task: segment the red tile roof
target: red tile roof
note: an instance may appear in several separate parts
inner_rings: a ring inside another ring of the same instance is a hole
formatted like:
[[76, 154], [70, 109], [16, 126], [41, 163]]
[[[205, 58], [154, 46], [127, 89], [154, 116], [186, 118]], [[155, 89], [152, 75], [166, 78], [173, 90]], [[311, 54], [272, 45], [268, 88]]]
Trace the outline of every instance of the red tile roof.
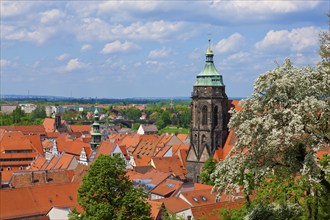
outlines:
[[159, 195], [164, 197], [168, 197], [174, 192], [180, 188], [182, 186], [183, 182], [175, 180], [170, 179], [166, 179], [165, 181], [161, 183], [152, 190], [151, 193]]
[[158, 144], [159, 138], [158, 136], [150, 135], [142, 135], [141, 138], [141, 140], [137, 146], [133, 153], [133, 155], [148, 156], [154, 156], [157, 144]]
[[180, 198], [185, 199], [186, 199], [187, 202], [193, 206], [198, 206], [215, 203], [216, 199], [216, 193], [211, 193], [211, 190], [209, 189], [205, 189], [201, 190], [197, 190], [184, 192], [181, 192]]
[[66, 169], [64, 170], [68, 169], [72, 162], [75, 158], [75, 156], [73, 155], [67, 154], [65, 153], [61, 155], [56, 163], [52, 168], [53, 169]]
[[191, 206], [183, 200], [177, 197], [168, 197], [170, 198], [161, 199], [160, 201], [164, 202], [165, 208], [171, 213], [177, 213], [191, 208]]
[[175, 176], [182, 178], [180, 179], [185, 179], [185, 177], [186, 171], [181, 162], [180, 158], [178, 156], [175, 156], [171, 157], [153, 157], [151, 160], [151, 165], [157, 170], [162, 172], [171, 173]]
[[158, 201], [154, 201], [148, 200], [147, 201], [150, 206], [151, 215], [152, 219], [157, 220], [161, 218], [162, 214], [163, 206], [164, 208], [163, 202]]
[[23, 133], [25, 135], [45, 135], [46, 132], [45, 131], [44, 127], [41, 125], [30, 125], [28, 126], [0, 126], [0, 128], [2, 128], [8, 131], [19, 131]]
[[42, 144], [41, 142], [40, 135], [31, 135], [27, 136], [30, 141], [40, 155], [42, 155], [44, 153], [43, 150]]
[[19, 218], [27, 217], [32, 216], [44, 215], [53, 207], [69, 207], [71, 208], [76, 207], [80, 212], [81, 208], [76, 201], [77, 196], [77, 192], [79, 187], [79, 183], [68, 183], [66, 184], [54, 184], [39, 186], [19, 188], [17, 189], [4, 189], [0, 190], [0, 201], [7, 201], [5, 202], [0, 202], [0, 219]]
[[91, 126], [89, 125], [70, 125], [70, 130], [71, 128], [72, 132], [90, 132], [91, 130]]
[[190, 136], [187, 134], [178, 134], [177, 136], [180, 140], [181, 141], [184, 143], [188, 138]]

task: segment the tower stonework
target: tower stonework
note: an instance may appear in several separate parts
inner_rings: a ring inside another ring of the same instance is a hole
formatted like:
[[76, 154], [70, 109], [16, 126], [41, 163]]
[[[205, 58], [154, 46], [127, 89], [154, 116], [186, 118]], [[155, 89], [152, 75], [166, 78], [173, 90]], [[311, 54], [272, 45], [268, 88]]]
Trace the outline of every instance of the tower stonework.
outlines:
[[208, 158], [213, 157], [216, 149], [224, 146], [228, 133], [228, 98], [225, 92], [225, 87], [223, 83], [222, 76], [215, 67], [213, 61], [213, 52], [209, 46], [206, 53], [206, 62], [203, 70], [197, 75], [195, 83], [193, 87], [191, 109], [192, 118], [190, 134], [190, 146], [188, 152], [186, 163], [186, 168], [187, 172], [186, 177], [188, 181], [198, 182], [198, 178], [204, 163]]

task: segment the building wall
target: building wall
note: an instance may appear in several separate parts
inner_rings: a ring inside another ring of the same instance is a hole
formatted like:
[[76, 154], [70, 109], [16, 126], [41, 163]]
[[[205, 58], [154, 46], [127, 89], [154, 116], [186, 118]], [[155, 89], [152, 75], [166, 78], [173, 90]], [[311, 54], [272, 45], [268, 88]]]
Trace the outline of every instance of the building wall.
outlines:
[[17, 107], [17, 105], [1, 105], [1, 112], [4, 113], [9, 114], [13, 112]]

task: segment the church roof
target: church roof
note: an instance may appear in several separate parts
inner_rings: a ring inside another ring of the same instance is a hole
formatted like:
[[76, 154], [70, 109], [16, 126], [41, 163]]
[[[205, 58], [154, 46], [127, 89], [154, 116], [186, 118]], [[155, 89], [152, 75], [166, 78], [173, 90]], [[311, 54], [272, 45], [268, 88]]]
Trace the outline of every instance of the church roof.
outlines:
[[222, 78], [222, 76], [218, 71], [215, 66], [213, 60], [213, 52], [210, 46], [209, 46], [206, 53], [206, 62], [203, 70], [197, 75], [195, 84], [193, 85], [196, 86], [224, 86]]

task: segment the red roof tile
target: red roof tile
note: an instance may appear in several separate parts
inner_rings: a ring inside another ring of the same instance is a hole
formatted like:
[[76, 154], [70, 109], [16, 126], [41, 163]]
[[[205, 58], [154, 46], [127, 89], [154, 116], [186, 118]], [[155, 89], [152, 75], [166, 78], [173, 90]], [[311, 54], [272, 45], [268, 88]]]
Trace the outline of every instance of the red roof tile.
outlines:
[[152, 190], [151, 193], [159, 195], [165, 197], [169, 197], [173, 192], [177, 190], [182, 186], [183, 182], [175, 180], [170, 179], [166, 179], [165, 181], [161, 183]]
[[38, 186], [13, 189], [4, 189], [0, 190], [0, 201], [7, 201], [0, 203], [0, 219], [19, 218], [32, 216], [45, 215], [53, 206], [60, 207], [69, 207], [71, 208], [76, 207], [79, 211], [81, 208], [76, 201], [78, 188], [79, 188], [79, 183], [69, 183], [65, 184], [54, 184]]
[[171, 213], [177, 213], [191, 208], [191, 207], [188, 203], [181, 199], [177, 197], [168, 197], [170, 198], [161, 199], [160, 201], [164, 202], [165, 208]]
[[181, 162], [180, 158], [178, 156], [175, 156], [171, 157], [153, 157], [151, 160], [151, 164], [155, 169], [160, 171], [162, 172], [171, 173], [175, 176], [177, 176], [181, 178], [181, 179], [185, 179], [185, 175], [186, 171]]

